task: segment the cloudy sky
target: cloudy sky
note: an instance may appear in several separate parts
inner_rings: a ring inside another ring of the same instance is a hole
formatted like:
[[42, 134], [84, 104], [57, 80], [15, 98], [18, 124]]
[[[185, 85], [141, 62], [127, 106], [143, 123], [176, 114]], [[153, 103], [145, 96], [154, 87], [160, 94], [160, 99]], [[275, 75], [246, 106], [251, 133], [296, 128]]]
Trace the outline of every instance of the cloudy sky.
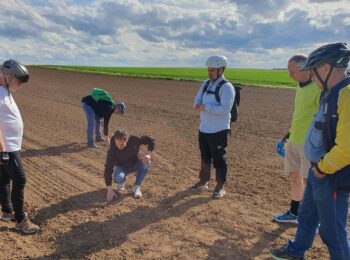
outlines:
[[0, 0], [0, 60], [15, 58], [27, 64], [56, 64], [114, 66], [203, 67], [207, 56], [218, 54], [225, 55], [229, 58], [229, 66], [236, 68], [284, 68], [289, 57], [297, 53], [307, 54], [313, 49], [325, 43], [340, 41], [350, 43], [350, 1], [322, 0], [94, 0]]

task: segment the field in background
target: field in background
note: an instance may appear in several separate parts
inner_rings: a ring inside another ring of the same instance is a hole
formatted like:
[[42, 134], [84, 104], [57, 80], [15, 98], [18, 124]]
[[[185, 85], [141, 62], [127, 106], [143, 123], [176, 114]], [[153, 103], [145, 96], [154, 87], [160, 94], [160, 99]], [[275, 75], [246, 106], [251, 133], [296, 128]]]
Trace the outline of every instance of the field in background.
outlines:
[[[58, 69], [79, 71], [106, 74], [110, 74], [127, 76], [164, 79], [189, 80], [199, 81], [207, 78], [207, 72], [205, 68], [161, 68], [129, 67], [104, 67], [82, 66], [66, 66], [47, 65], [39, 67], [53, 68]], [[287, 70], [274, 70], [252, 69], [227, 69], [225, 72], [225, 77], [235, 84], [245, 84], [263, 86], [269, 86], [292, 87], [297, 85], [291, 78], [289, 78]]]

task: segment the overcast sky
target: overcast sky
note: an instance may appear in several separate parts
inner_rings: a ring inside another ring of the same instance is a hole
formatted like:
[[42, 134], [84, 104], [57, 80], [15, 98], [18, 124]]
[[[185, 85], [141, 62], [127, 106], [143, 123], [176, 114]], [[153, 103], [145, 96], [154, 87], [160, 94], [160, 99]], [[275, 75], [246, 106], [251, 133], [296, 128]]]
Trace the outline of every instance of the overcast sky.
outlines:
[[32, 0], [0, 0], [0, 60], [14, 58], [27, 64], [60, 64], [110, 66], [203, 67], [207, 56], [219, 54], [228, 56], [229, 67], [238, 68], [274, 68], [285, 67], [289, 57], [297, 53], [306, 54], [322, 44], [340, 41], [350, 43], [350, 1], [321, 0], [165, 0]]

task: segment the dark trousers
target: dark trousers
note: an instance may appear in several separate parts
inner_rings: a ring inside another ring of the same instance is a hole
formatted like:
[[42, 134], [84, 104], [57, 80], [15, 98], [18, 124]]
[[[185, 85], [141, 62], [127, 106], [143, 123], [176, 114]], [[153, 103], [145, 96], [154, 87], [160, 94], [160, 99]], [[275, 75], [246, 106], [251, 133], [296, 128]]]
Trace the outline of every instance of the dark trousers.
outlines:
[[[26, 180], [26, 174], [22, 162], [19, 151], [9, 153], [10, 160], [7, 165], [0, 165], [0, 203], [2, 207], [2, 211], [8, 213], [15, 212], [15, 218], [17, 222], [21, 222], [24, 218], [24, 191]], [[12, 191], [11, 188], [11, 180], [12, 182]]]
[[216, 179], [217, 185], [221, 186], [225, 184], [227, 180], [227, 165], [226, 154], [227, 140], [228, 130], [224, 130], [216, 133], [205, 133], [199, 132], [199, 147], [201, 155], [201, 169], [199, 175], [201, 182], [204, 183], [210, 180], [210, 172], [212, 161], [214, 167], [216, 170]]

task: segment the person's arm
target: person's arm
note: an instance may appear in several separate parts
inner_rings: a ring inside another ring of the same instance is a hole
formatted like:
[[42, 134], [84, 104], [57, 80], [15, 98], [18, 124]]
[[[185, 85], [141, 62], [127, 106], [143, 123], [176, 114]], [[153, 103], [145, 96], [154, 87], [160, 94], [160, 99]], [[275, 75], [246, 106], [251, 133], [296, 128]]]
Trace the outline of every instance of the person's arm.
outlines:
[[114, 168], [115, 163], [116, 161], [116, 157], [113, 150], [115, 149], [113, 148], [115, 147], [111, 146], [107, 153], [107, 156], [105, 164], [104, 177], [105, 182], [107, 189], [107, 201], [111, 201], [116, 194], [115, 193], [113, 190], [112, 185], [112, 176]]
[[234, 88], [231, 83], [225, 83], [221, 88], [219, 92], [220, 98], [220, 104], [216, 104], [212, 103], [208, 104], [204, 104], [204, 110], [210, 113], [218, 115], [221, 115], [229, 113], [234, 102], [235, 92]]
[[141, 135], [139, 141], [140, 139], [140, 144], [144, 145], [148, 145], [148, 151], [151, 152], [154, 150], [155, 146], [155, 140], [152, 136], [146, 135]]
[[111, 117], [113, 113], [113, 104], [109, 101], [105, 100], [101, 100], [97, 102], [97, 105], [100, 116], [103, 117], [104, 121], [103, 131], [106, 143], [108, 141], [107, 138], [109, 139], [109, 122]]
[[104, 114], [104, 127], [103, 132], [105, 137], [108, 137], [109, 135], [108, 136], [109, 132], [109, 123], [112, 113], [109, 112], [109, 113]]
[[203, 81], [197, 94], [194, 99], [193, 104], [193, 108], [198, 109], [198, 106], [203, 103], [202, 102], [203, 89], [207, 81], [205, 81], [207, 80]]
[[145, 164], [149, 163], [151, 159], [152, 151], [154, 150], [155, 146], [155, 139], [151, 136], [145, 135], [141, 135], [139, 141], [140, 139], [140, 144], [147, 145], [148, 145], [148, 153], [146, 154], [141, 158], [143, 163]]
[[346, 87], [339, 92], [338, 112], [338, 121], [336, 130], [336, 134], [335, 145], [318, 163], [315, 168], [321, 173], [328, 174], [333, 174], [346, 166], [350, 164], [350, 87]]
[[106, 113], [108, 114], [104, 114], [104, 126], [103, 128], [104, 138], [107, 145], [110, 144], [109, 129], [109, 123], [112, 113]]
[[0, 152], [6, 152], [6, 147], [4, 142], [2, 132], [0, 128]]

